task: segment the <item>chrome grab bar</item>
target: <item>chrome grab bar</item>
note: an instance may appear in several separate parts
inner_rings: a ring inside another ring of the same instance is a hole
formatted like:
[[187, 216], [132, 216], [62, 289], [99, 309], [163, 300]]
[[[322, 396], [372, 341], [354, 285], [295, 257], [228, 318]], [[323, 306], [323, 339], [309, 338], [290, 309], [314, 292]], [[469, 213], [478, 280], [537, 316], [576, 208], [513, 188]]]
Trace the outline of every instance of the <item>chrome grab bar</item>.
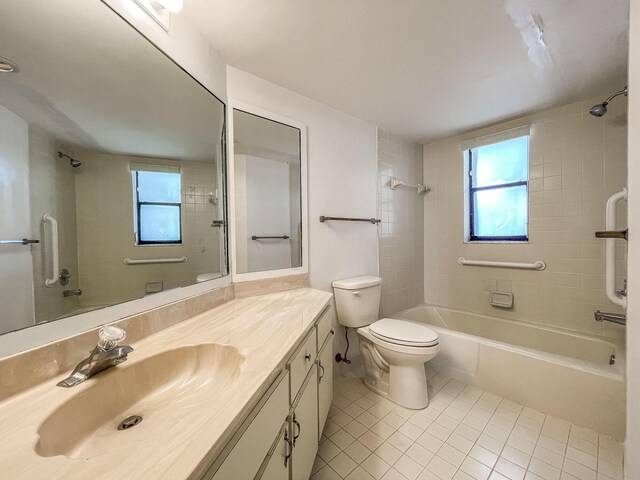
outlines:
[[623, 230], [619, 231], [616, 230], [596, 231], [595, 236], [596, 238], [613, 239], [621, 239], [628, 240], [628, 229]]
[[368, 222], [372, 224], [376, 224], [381, 222], [381, 219], [371, 218], [358, 218], [342, 217], [320, 216], [319, 219], [320, 222], [323, 223], [327, 221], [343, 221], [364, 222]]
[[606, 313], [598, 310], [594, 313], [594, 317], [596, 321], [601, 322], [606, 321], [622, 325], [626, 325], [626, 315], [617, 313]]
[[288, 235], [276, 236], [257, 236], [255, 235], [251, 237], [252, 240], [269, 239], [281, 239], [286, 240], [290, 238]]
[[39, 240], [22, 238], [24, 239], [18, 240], [0, 240], [0, 245], [5, 245], [20, 244], [22, 245], [35, 244], [39, 243]]

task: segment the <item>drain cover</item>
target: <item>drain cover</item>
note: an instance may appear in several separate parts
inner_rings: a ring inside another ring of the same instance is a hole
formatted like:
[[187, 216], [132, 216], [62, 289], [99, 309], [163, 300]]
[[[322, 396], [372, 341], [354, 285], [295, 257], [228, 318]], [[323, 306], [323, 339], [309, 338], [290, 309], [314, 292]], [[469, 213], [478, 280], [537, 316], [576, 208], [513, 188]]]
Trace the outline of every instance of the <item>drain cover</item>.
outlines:
[[118, 426], [118, 430], [126, 430], [136, 426], [137, 425], [142, 422], [143, 418], [142, 416], [138, 415], [132, 415], [127, 417], [123, 420], [121, 422]]

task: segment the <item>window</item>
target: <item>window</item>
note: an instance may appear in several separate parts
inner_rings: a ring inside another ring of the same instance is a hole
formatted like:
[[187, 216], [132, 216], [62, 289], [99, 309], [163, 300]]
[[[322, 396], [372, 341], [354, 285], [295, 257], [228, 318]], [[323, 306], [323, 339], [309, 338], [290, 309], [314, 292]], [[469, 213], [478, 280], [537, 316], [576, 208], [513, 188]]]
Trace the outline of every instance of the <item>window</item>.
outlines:
[[136, 245], [165, 244], [180, 244], [182, 240], [181, 233], [181, 175], [178, 167], [155, 167], [147, 165], [135, 166], [131, 165], [134, 206], [134, 231]]
[[[528, 211], [528, 134], [490, 143], [484, 142], [480, 145], [465, 149], [465, 159], [467, 163], [469, 179], [468, 184], [468, 241], [527, 241]], [[498, 134], [497, 139], [504, 136]]]

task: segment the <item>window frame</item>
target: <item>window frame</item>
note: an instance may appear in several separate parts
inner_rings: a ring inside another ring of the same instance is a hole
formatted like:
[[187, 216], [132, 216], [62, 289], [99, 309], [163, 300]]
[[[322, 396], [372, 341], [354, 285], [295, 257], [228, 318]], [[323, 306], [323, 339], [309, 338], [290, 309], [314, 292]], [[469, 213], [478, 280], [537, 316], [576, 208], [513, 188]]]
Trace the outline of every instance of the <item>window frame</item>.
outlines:
[[[136, 230], [134, 233], [136, 246], [163, 245], [182, 245], [182, 202], [158, 202], [140, 201], [139, 190], [139, 170], [133, 170], [132, 173], [135, 173], [135, 185]], [[150, 241], [141, 239], [141, 205], [162, 206], [169, 206], [178, 207], [179, 239], [174, 241], [166, 241], [156, 240]], [[182, 181], [181, 173], [179, 173], [181, 181]], [[156, 172], [159, 173], [166, 173], [164, 172]]]
[[[469, 148], [466, 152], [467, 156], [468, 194], [468, 227], [469, 229], [468, 242], [512, 242], [523, 243], [529, 241], [529, 227], [529, 214], [527, 213], [526, 231], [525, 235], [497, 236], [489, 236], [475, 235], [474, 230], [474, 219], [475, 211], [474, 194], [479, 191], [483, 191], [499, 189], [503, 189], [520, 186], [525, 186], [527, 203], [527, 212], [529, 208], [529, 150], [527, 147], [527, 179], [519, 181], [479, 187], [473, 187], [473, 180], [473, 148]], [[528, 143], [528, 134], [527, 136], [527, 145]], [[491, 145], [492, 143], [486, 144]]]

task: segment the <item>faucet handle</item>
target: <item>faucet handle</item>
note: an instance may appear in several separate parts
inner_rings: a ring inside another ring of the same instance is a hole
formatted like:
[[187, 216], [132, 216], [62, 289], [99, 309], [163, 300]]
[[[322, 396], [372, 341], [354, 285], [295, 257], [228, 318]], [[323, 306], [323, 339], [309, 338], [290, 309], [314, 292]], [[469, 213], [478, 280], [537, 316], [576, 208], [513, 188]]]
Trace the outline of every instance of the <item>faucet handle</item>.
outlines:
[[106, 326], [101, 328], [98, 334], [99, 336], [98, 347], [104, 351], [109, 351], [116, 347], [120, 342], [126, 338], [126, 333], [124, 330], [114, 326]]

